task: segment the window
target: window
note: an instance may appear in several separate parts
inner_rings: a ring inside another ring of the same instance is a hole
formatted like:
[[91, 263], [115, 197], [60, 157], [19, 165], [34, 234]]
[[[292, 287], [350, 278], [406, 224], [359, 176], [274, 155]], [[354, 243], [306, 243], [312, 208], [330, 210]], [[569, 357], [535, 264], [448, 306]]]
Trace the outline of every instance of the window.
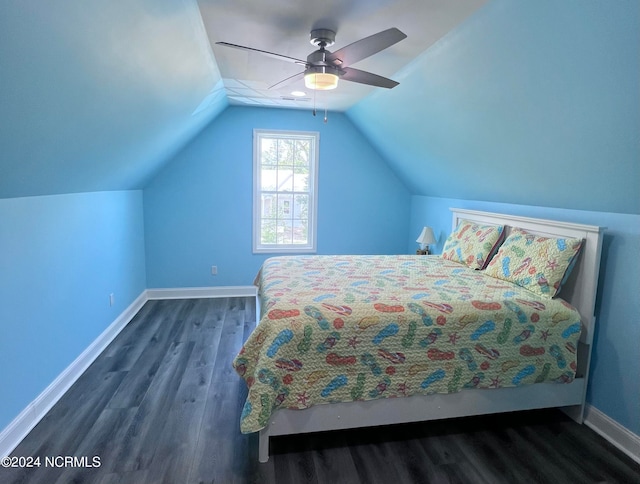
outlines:
[[316, 245], [317, 169], [318, 165], [319, 133], [314, 132], [281, 131], [261, 130], [255, 129], [254, 134], [254, 229], [253, 252], [316, 252]]

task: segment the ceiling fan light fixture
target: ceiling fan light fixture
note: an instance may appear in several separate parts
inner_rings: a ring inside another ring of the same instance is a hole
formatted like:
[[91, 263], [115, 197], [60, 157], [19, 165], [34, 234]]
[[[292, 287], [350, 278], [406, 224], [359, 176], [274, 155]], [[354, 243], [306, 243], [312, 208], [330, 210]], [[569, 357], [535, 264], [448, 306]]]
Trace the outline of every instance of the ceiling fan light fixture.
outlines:
[[338, 76], [334, 74], [328, 73], [311, 73], [305, 75], [305, 85], [308, 89], [319, 90], [331, 90], [336, 88], [338, 84]]
[[335, 73], [329, 71], [329, 68], [323, 67], [315, 67], [306, 70], [304, 77], [305, 87], [309, 89], [318, 90], [330, 90], [335, 89], [338, 85], [339, 76]]

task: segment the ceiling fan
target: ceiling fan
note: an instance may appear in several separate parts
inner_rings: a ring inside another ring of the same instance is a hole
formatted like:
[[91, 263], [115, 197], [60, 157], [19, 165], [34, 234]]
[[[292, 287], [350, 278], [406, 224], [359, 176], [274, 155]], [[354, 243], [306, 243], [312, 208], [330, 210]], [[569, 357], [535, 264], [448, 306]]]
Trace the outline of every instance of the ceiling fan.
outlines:
[[350, 44], [334, 52], [325, 49], [335, 43], [335, 34], [334, 30], [324, 29], [313, 29], [310, 34], [310, 43], [320, 48], [308, 55], [306, 61], [299, 59], [250, 47], [224, 42], [217, 42], [215, 44], [258, 53], [282, 60], [295, 63], [305, 67], [304, 71], [287, 78], [269, 87], [270, 89], [287, 85], [303, 78], [308, 89], [321, 90], [328, 90], [337, 88], [339, 79], [379, 87], [392, 88], [400, 84], [390, 79], [368, 72], [356, 69], [350, 66], [397, 43], [408, 36], [396, 28], [390, 28]]

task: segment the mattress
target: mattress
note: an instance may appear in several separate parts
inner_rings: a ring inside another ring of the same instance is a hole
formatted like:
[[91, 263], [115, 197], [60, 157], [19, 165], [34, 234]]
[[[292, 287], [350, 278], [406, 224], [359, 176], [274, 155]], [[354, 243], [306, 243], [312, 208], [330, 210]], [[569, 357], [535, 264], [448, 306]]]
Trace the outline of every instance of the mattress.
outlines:
[[579, 313], [561, 298], [547, 299], [523, 288], [437, 256], [376, 256], [309, 256], [275, 257], [265, 261], [256, 279], [261, 305], [259, 323], [233, 362], [233, 367], [248, 385], [248, 395], [242, 412], [240, 426], [243, 433], [255, 432], [266, 426], [273, 411], [280, 407], [302, 409], [318, 404], [437, 393], [454, 393], [466, 388], [491, 389], [545, 382], [570, 383], [575, 377], [577, 344], [581, 330]]

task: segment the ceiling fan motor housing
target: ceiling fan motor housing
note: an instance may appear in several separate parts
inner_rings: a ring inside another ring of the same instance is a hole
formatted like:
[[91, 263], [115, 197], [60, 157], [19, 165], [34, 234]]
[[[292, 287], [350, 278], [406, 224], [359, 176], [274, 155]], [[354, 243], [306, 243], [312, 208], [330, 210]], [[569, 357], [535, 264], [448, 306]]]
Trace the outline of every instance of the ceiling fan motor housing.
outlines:
[[[305, 78], [305, 83], [306, 87], [318, 90], [334, 89], [337, 85], [337, 78], [344, 74], [344, 71], [337, 67], [331, 62], [327, 61], [326, 56], [330, 53], [321, 46], [320, 49], [308, 55], [307, 60], [308, 65], [304, 72]], [[312, 76], [310, 79], [308, 76]]]
[[334, 31], [327, 29], [315, 29], [310, 32], [310, 42], [311, 44], [322, 48], [332, 46], [335, 42], [335, 38], [336, 34]]
[[310, 66], [324, 66], [335, 67], [335, 64], [332, 62], [327, 60], [327, 56], [331, 52], [321, 49], [311, 53], [307, 57], [307, 64]]

